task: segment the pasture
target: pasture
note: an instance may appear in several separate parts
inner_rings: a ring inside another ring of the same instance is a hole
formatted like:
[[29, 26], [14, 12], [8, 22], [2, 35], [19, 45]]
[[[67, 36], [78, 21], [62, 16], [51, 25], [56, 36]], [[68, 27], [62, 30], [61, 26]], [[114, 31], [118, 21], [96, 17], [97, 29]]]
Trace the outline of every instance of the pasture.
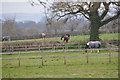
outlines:
[[[68, 44], [64, 44], [63, 41], [60, 40], [60, 37], [53, 38], [39, 39], [22, 40], [12, 41], [8, 41], [10, 42], [6, 41], [2, 43], [4, 44], [1, 44], [0, 45], [2, 45], [2, 52], [7, 52], [22, 51], [33, 51], [48, 50], [55, 50], [55, 49], [59, 50], [64, 48], [65, 46], [66, 45], [68, 49], [80, 49], [84, 48], [86, 43], [87, 43], [88, 39], [88, 36], [90, 35], [80, 35], [78, 36], [71, 36], [70, 40]], [[118, 38], [119, 33], [114, 33], [110, 34], [100, 34], [100, 38], [102, 39], [102, 48], [105, 48], [106, 47], [106, 43], [109, 43], [116, 46], [119, 46], [119, 36]]]
[[[19, 51], [14, 54], [2, 54], [2, 77], [5, 78], [118, 78], [118, 51], [112, 50], [101, 50], [99, 54], [95, 50], [92, 52], [88, 51], [88, 53], [85, 53], [85, 51], [77, 51], [74, 49], [76, 51], [65, 51], [57, 52], [58, 48], [56, 48], [55, 52], [45, 52], [41, 50], [41, 52], [35, 52], [29, 53], [26, 49], [26, 53], [20, 53]], [[21, 42], [24, 42], [28, 44], [28, 42], [33, 43], [38, 41], [39, 42], [43, 42], [43, 43], [51, 41], [55, 42], [56, 41], [62, 43], [62, 42], [59, 37], [54, 37], [56, 38], [37, 39], [23, 40], [9, 41], [11, 42], [6, 41], [2, 43], [12, 43], [16, 42], [19, 43], [20, 46]], [[119, 38], [118, 36], [120, 33], [114, 33], [110, 34], [100, 34], [100, 37], [104, 42], [113, 41], [112, 44], [119, 46]], [[79, 36], [73, 36], [70, 38], [70, 42], [79, 42], [77, 41], [83, 42], [80, 44], [84, 44], [89, 39], [89, 35], [81, 35], [83, 36], [77, 35]], [[73, 48], [67, 46], [72, 46], [76, 47], [78, 46], [77, 50], [82, 49], [84, 48], [79, 46], [79, 45], [70, 44], [66, 46], [68, 47], [66, 48], [73, 49]], [[54, 51], [54, 48], [53, 49]]]
[[[118, 40], [119, 38], [120, 33], [107, 33], [105, 34], [101, 34], [99, 35], [102, 40]], [[24, 42], [37, 41], [61, 41], [60, 38], [61, 37], [55, 37], [53, 38], [39, 39], [33, 39], [21, 40], [9, 41], [11, 42]], [[89, 39], [89, 35], [79, 35], [75, 36], [72, 36], [70, 37], [70, 41], [81, 41], [79, 40], [84, 41], [88, 41]], [[7, 42], [8, 42], [8, 41], [4, 41]]]
[[[56, 52], [51, 52], [45, 53], [47, 52], [35, 53], [20, 53], [11, 55], [5, 54], [2, 55], [2, 63], [2, 71], [3, 69], [2, 77], [5, 78], [118, 78], [118, 56], [115, 55], [118, 55], [118, 52], [114, 51], [111, 52], [104, 50], [99, 53], [99, 54], [95, 51], [91, 53], [89, 51], [87, 56], [87, 53], [84, 53], [84, 51], [74, 51]], [[111, 53], [111, 56], [109, 56], [109, 53]], [[39, 59], [42, 57], [43, 57], [43, 59]], [[11, 60], [12, 59], [17, 59], [15, 60]], [[10, 59], [8, 60], [4, 60], [6, 59]], [[110, 61], [111, 58], [111, 63]], [[88, 59], [88, 64], [87, 62]], [[61, 58], [62, 57], [64, 58]]]

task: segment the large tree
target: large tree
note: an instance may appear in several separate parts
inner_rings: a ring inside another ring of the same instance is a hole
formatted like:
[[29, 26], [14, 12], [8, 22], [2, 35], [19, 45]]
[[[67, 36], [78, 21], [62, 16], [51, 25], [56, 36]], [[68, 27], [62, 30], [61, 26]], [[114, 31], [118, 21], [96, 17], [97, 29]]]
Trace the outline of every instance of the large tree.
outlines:
[[[118, 2], [53, 2], [52, 5], [51, 5], [49, 10], [53, 12], [55, 15], [56, 16], [58, 17], [58, 20], [62, 18], [63, 16], [64, 18], [68, 16], [68, 15], [72, 15], [75, 16], [79, 18], [82, 18], [79, 16], [84, 16], [84, 19], [85, 17], [88, 21], [89, 19], [90, 25], [90, 40], [92, 41], [99, 40], [99, 28], [102, 27], [102, 26], [107, 24], [113, 20], [117, 19], [118, 17], [119, 19], [120, 11], [120, 1], [118, 0]], [[37, 0], [43, 5], [45, 5], [39, 0]]]

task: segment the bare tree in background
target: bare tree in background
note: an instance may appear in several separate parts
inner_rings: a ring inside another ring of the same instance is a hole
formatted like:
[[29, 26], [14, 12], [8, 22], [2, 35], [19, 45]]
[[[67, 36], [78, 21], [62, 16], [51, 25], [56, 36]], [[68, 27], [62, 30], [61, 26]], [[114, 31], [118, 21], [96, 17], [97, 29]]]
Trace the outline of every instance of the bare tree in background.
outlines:
[[71, 32], [72, 32], [77, 29], [77, 28], [79, 24], [78, 20], [73, 18], [69, 18], [71, 19], [68, 19], [66, 27], [67, 25], [67, 27], [70, 31]]
[[117, 20], [114, 20], [100, 28], [100, 32], [103, 33], [116, 33], [117, 32], [118, 34], [119, 29], [119, 25], [120, 25], [119, 21], [120, 19], [115, 19]]
[[81, 25], [80, 30], [80, 34], [83, 35], [88, 35], [90, 32], [89, 25], [91, 24], [87, 23], [82, 23], [84, 24], [79, 24], [80, 27]]
[[2, 20], [0, 18], [0, 41], [2, 41]]
[[50, 31], [54, 31], [55, 34], [58, 34], [56, 33], [61, 32], [64, 25], [62, 21], [57, 21], [54, 19], [50, 19], [49, 22], [46, 23], [48, 23], [47, 26]]
[[15, 35], [14, 33], [15, 29], [15, 17], [11, 19], [9, 19], [9, 18], [4, 20], [2, 26], [2, 32], [4, 35], [2, 36], [10, 36], [11, 37]]

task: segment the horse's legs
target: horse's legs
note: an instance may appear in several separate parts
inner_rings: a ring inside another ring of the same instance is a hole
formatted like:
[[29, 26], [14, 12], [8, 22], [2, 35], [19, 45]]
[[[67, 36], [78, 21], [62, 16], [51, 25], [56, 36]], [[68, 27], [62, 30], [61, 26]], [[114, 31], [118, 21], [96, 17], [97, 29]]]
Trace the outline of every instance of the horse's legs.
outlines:
[[67, 42], [67, 40], [65, 38], [63, 42]]
[[65, 39], [62, 41], [65, 42]]
[[91, 54], [93, 51], [94, 50], [91, 50]]
[[100, 53], [100, 50], [97, 50], [97, 53]]
[[66, 40], [66, 43], [68, 43], [68, 40]]
[[68, 43], [68, 39], [66, 39], [67, 44]]

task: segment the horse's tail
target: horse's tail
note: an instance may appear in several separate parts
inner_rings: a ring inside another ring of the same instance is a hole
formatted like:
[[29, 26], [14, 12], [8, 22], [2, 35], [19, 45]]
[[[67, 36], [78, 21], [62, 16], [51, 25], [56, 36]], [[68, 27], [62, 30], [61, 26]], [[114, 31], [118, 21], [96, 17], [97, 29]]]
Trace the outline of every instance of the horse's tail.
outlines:
[[62, 36], [61, 39], [62, 41], [62, 38], [65, 36]]

